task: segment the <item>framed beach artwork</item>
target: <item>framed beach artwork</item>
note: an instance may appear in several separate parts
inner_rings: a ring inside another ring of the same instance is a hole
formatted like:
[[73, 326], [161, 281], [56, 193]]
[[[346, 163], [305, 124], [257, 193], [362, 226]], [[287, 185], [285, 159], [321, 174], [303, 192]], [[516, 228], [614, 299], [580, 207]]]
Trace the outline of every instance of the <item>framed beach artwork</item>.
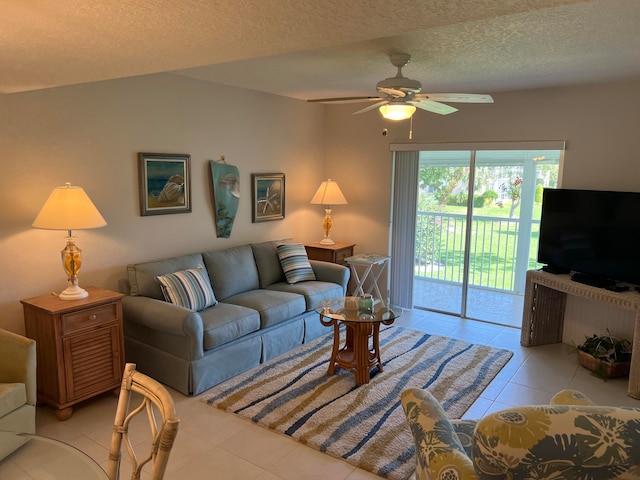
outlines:
[[252, 223], [284, 219], [285, 213], [285, 175], [282, 173], [273, 173], [269, 174], [252, 174]]
[[190, 168], [190, 155], [184, 154], [139, 153], [140, 215], [144, 216], [164, 214], [185, 213], [191, 212]]

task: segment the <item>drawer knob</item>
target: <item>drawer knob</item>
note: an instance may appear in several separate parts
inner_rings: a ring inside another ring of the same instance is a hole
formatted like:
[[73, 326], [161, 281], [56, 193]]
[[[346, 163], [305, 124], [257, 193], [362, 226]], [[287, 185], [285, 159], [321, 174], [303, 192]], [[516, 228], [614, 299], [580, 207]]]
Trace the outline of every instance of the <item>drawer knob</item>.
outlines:
[[98, 317], [94, 314], [91, 315], [87, 318], [91, 321], [95, 321], [97, 318]]

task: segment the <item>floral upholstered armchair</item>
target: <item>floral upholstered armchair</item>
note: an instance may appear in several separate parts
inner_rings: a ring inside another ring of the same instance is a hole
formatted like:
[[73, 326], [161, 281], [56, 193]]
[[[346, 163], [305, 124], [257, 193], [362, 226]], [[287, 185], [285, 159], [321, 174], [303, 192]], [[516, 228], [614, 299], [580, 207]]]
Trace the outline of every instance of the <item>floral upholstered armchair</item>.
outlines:
[[[0, 328], [0, 433], [4, 431], [31, 433], [36, 433], [36, 412], [37, 390], [36, 368], [37, 358], [35, 341], [31, 339]], [[25, 441], [22, 437], [16, 439], [12, 436], [4, 435], [0, 440], [0, 461], [17, 448]]]
[[579, 480], [640, 479], [640, 408], [596, 406], [581, 393], [574, 390], [564, 390], [553, 397], [550, 405], [515, 407], [492, 413], [477, 421], [463, 420], [450, 420], [436, 399], [427, 390], [409, 389], [402, 393], [401, 399], [416, 445], [416, 480], [528, 479]]

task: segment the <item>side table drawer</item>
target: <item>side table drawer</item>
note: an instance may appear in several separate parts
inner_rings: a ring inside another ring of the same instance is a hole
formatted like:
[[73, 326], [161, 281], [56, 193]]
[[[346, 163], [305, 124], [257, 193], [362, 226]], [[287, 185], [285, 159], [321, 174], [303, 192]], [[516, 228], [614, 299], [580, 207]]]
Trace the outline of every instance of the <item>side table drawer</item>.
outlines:
[[307, 251], [308, 258], [311, 260], [315, 260], [329, 262], [333, 262], [333, 252], [329, 250], [318, 249], [309, 247], [305, 247]]
[[349, 249], [344, 249], [337, 251], [336, 250], [335, 263], [338, 264], [347, 266], [347, 263], [345, 259], [353, 255], [353, 248], [347, 248]]
[[333, 245], [323, 245], [320, 243], [306, 244], [305, 247], [309, 260], [318, 260], [337, 264], [347, 266], [346, 258], [353, 256], [355, 244], [337, 242]]
[[96, 327], [110, 321], [116, 321], [118, 318], [117, 303], [111, 303], [86, 309], [71, 313], [61, 315], [63, 335], [75, 332], [79, 330]]

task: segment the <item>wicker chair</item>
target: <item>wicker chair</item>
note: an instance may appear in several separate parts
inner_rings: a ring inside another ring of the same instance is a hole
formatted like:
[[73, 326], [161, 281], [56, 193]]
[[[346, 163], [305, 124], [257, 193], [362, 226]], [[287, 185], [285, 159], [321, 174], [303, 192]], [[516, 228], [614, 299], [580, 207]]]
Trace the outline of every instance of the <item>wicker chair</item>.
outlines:
[[506, 409], [488, 415], [476, 422], [469, 420], [450, 420], [438, 402], [429, 392], [419, 389], [410, 389], [403, 392], [401, 399], [416, 446], [416, 479], [421, 480], [561, 479], [593, 479], [604, 480], [621, 478], [630, 479], [640, 478], [640, 408], [595, 406], [586, 396], [574, 390], [564, 390], [553, 397], [550, 405], [525, 406]]
[[[173, 400], [166, 388], [155, 380], [135, 370], [135, 364], [128, 363], [125, 367], [116, 413], [112, 436], [107, 472], [110, 480], [119, 480], [120, 476], [121, 452], [123, 441], [132, 467], [131, 480], [139, 480], [142, 469], [145, 465], [150, 464], [150, 477], [144, 477], [153, 480], [161, 480], [165, 472], [172, 447], [178, 431], [179, 421], [177, 417]], [[133, 445], [141, 451], [140, 445], [144, 445], [139, 438], [132, 440], [133, 431], [137, 435], [149, 436], [150, 450], [144, 457], [138, 457]], [[136, 396], [131, 393], [142, 396], [139, 406], [130, 408], [132, 398], [137, 402]], [[139, 413], [146, 413], [148, 422], [142, 422], [142, 416], [135, 418]], [[147, 425], [150, 429], [141, 431], [139, 421]], [[160, 422], [156, 421], [156, 414], [159, 414]]]

